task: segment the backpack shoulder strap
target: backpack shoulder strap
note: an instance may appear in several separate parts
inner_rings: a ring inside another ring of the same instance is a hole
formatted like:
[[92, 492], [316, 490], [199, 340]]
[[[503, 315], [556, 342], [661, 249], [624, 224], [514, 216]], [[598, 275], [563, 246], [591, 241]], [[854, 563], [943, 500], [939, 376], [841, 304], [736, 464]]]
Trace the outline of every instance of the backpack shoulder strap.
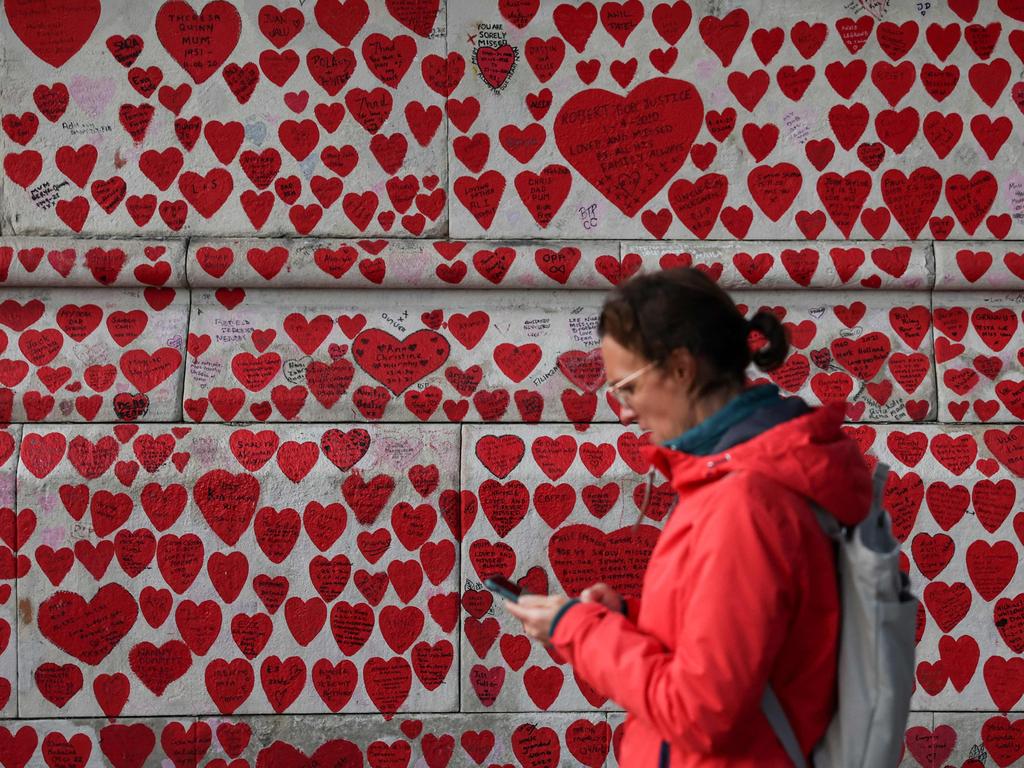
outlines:
[[[807, 758], [801, 752], [798, 740], [788, 717], [770, 684], [766, 688], [762, 698], [762, 710], [796, 768], [808, 768]], [[813, 502], [809, 502], [824, 533], [837, 542], [841, 542], [846, 538], [847, 532], [833, 516]], [[889, 471], [889, 467], [879, 461], [873, 473], [873, 487], [872, 510], [881, 508], [884, 489]], [[875, 523], [885, 525], [887, 517], [881, 516]]]
[[807, 761], [801, 750], [798, 740], [787, 716], [771, 685], [768, 685], [762, 698], [762, 710], [786, 751], [794, 766], [798, 768], [807, 768]]

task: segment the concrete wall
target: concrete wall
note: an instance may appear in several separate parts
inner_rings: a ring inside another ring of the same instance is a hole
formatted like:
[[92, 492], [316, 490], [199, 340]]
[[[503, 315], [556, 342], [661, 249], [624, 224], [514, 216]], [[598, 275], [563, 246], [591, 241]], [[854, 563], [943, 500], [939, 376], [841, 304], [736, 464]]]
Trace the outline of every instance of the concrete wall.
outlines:
[[5, 0], [0, 28], [0, 422], [0, 571], [0, 766], [497, 766], [614, 765], [623, 714], [497, 610], [480, 579], [494, 569], [542, 589], [574, 592], [599, 576], [632, 591], [642, 567], [672, 497], [660, 486], [641, 537], [626, 536], [642, 490], [636, 431], [622, 429], [604, 392], [595, 321], [606, 289], [637, 272], [693, 263], [728, 288], [748, 312], [770, 306], [785, 319], [794, 348], [772, 381], [812, 403], [848, 398], [849, 430], [868, 456], [893, 467], [886, 497], [916, 591], [923, 597], [914, 703], [903, 766], [1024, 765], [1024, 426], [1024, 5], [1017, 0], [823, 3], [738, 0], [559, 2], [544, 0], [301, 0], [289, 3], [96, 0]]

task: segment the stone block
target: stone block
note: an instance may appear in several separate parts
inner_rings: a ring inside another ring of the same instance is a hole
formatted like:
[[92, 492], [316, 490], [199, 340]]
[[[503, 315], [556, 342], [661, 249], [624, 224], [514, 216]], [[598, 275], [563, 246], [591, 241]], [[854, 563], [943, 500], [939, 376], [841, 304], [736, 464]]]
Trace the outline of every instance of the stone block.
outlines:
[[935, 243], [936, 273], [935, 287], [937, 291], [951, 290], [958, 291], [980, 290], [993, 292], [1018, 291], [1024, 288], [1024, 242], [952, 242]]
[[0, 287], [28, 287], [45, 286], [55, 288], [145, 288], [150, 296], [157, 297], [166, 289], [186, 287], [185, 272], [185, 240], [138, 240], [92, 239], [77, 237], [27, 237], [12, 236], [0, 238]]
[[184, 411], [188, 420], [417, 421], [607, 421], [615, 417], [604, 396], [596, 394], [606, 378], [598, 348], [597, 319], [604, 293], [532, 291], [526, 294], [501, 294], [505, 301], [496, 305], [494, 293], [484, 291], [378, 292], [334, 290], [270, 290], [221, 288], [194, 290]]
[[644, 520], [637, 530], [631, 530], [644, 501], [646, 463], [639, 453], [640, 437], [618, 425], [595, 425], [581, 435], [566, 427], [524, 425], [499, 429], [484, 424], [463, 427], [463, 525], [462, 580], [463, 586], [462, 711], [481, 711], [578, 710], [597, 707], [613, 709], [617, 706], [580, 681], [556, 653], [531, 642], [519, 624], [481, 582], [494, 574], [516, 580], [534, 594], [561, 593], [574, 597], [596, 581], [606, 581], [624, 594], [639, 596], [642, 574], [674, 494], [659, 475], [654, 480]]
[[[955, 765], [970, 768], [991, 764], [1004, 768], [1017, 768], [1024, 763], [1024, 738], [1020, 735], [1024, 726], [1024, 712], [1004, 713], [935, 712], [934, 727], [929, 747], [935, 765]], [[929, 764], [924, 760], [919, 760], [923, 766]]]
[[21, 430], [20, 424], [0, 428], [0, 717], [17, 717], [17, 600], [16, 587], [18, 574], [29, 564], [19, 553], [21, 539], [26, 538], [35, 527], [36, 521], [32, 514], [18, 514], [16, 499], [16, 471]]
[[934, 277], [934, 257], [929, 244], [857, 242], [829, 244], [761, 240], [717, 242], [709, 241], [627, 241], [622, 243], [622, 267], [624, 275], [682, 266], [695, 266], [726, 290], [747, 289], [767, 290], [808, 289], [816, 291], [873, 289], [923, 291], [931, 287]]
[[351, 242], [318, 239], [290, 240], [245, 239], [231, 240], [191, 240], [189, 256], [190, 282], [193, 287], [354, 288], [490, 288], [495, 286], [507, 289], [581, 288], [604, 289], [618, 281], [620, 272], [617, 242], [482, 242], [411, 240], [362, 240]]
[[18, 511], [33, 510], [39, 522], [25, 549], [34, 563], [19, 581], [20, 715], [68, 716], [334, 712], [450, 711], [456, 708], [457, 553], [455, 543], [459, 437], [456, 427], [422, 427], [415, 436], [396, 426], [288, 426], [251, 430], [226, 426], [120, 425], [112, 427], [29, 429], [22, 443]]
[[[931, 763], [919, 762], [915, 755], [926, 756], [928, 747], [924, 743], [930, 744], [930, 738], [933, 713], [929, 712], [910, 712], [908, 719], [903, 756], [899, 763], [897, 768], [917, 768], [929, 765], [942, 766], [941, 762]], [[607, 764], [608, 768], [617, 768], [618, 764], [619, 749], [625, 717], [625, 713], [608, 713], [608, 721], [612, 728], [612, 739], [613, 749], [609, 756]], [[906, 749], [909, 744], [914, 744], [910, 750]]]
[[925, 293], [898, 291], [819, 292], [791, 291], [736, 291], [731, 295], [746, 315], [767, 307], [779, 314], [790, 335], [791, 351], [783, 366], [762, 375], [753, 366], [750, 371], [755, 380], [772, 380], [786, 393], [800, 396], [812, 404], [846, 399], [850, 403], [846, 414], [850, 420], [867, 422], [920, 421], [935, 417], [935, 387], [932, 372], [932, 344], [928, 298]]
[[0, 292], [0, 331], [5, 348], [0, 364], [0, 419], [7, 421], [59, 422], [180, 420], [180, 403], [189, 303], [188, 291], [178, 288], [154, 289], [54, 288], [10, 288]]
[[76, 766], [83, 768], [131, 767], [136, 768], [162, 768], [167, 765], [196, 765], [208, 748], [209, 738], [192, 719], [146, 718], [119, 718], [116, 722], [98, 719], [60, 719], [0, 721], [0, 744], [5, 764], [13, 767]]
[[939, 420], [946, 422], [1020, 422], [1024, 417], [1024, 331], [1021, 327], [1024, 299], [1020, 292], [1000, 293], [958, 291], [936, 292], [933, 296], [936, 376], [939, 389]]
[[956, 10], [936, 3], [921, 12], [912, 4], [878, 4], [850, 9], [803, 0], [772, 8], [771, 28], [759, 29], [763, 6], [745, 3], [724, 6], [715, 0], [678, 4], [631, 3], [614, 5], [514, 4], [490, 1], [449, 4], [449, 55], [467, 63], [449, 100], [452, 237], [518, 237], [528, 233], [558, 238], [604, 237], [692, 239], [773, 238], [834, 239], [899, 237], [1018, 238], [1024, 229], [1024, 180], [1019, 171], [1022, 148], [1010, 138], [1024, 128], [1021, 110], [996, 106], [1020, 95], [1009, 84], [1020, 56], [1003, 30], [1024, 20], [1015, 6], [985, 4]]
[[918, 629], [915, 710], [983, 710], [1019, 708], [1024, 692], [1024, 674], [1019, 673], [1018, 656], [1024, 652], [1024, 594], [1020, 590], [1019, 563], [1024, 547], [1024, 513], [1013, 512], [1024, 489], [1024, 428], [917, 425], [903, 427], [862, 425], [848, 428], [872, 461], [882, 461], [892, 469], [884, 496], [896, 537], [903, 543], [904, 563], [910, 574], [913, 592], [922, 600]]
[[3, 229], [18, 234], [46, 232], [133, 235], [159, 233], [378, 236], [388, 233], [415, 236], [445, 234], [447, 226], [446, 122], [443, 111], [447, 86], [445, 2], [431, 7], [373, 1], [346, 11], [322, 3], [266, 12], [259, 4], [175, 5], [114, 1], [62, 7], [27, 3], [8, 11], [3, 101], [7, 111], [0, 150], [4, 155]]
[[356, 761], [356, 754], [364, 755], [369, 765], [414, 765], [471, 768], [484, 765], [516, 765], [553, 768], [582, 766], [603, 767], [608, 750], [609, 728], [602, 714], [509, 713], [500, 715], [473, 714], [425, 715], [385, 722], [378, 716], [343, 715], [322, 717], [294, 716], [279, 718], [257, 716], [242, 720], [205, 719], [215, 736], [207, 757], [247, 760], [251, 765], [289, 764], [289, 759], [299, 762], [300, 757], [332, 765], [344, 756]]

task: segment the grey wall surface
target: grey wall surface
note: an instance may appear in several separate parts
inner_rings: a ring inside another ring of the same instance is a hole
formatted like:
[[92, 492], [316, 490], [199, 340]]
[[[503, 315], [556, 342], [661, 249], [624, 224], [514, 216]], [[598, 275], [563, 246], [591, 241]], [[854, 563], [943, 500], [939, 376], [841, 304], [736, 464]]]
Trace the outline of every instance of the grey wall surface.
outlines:
[[643, 493], [638, 431], [618, 425], [598, 352], [597, 317], [606, 290], [636, 273], [693, 264], [729, 290], [747, 314], [768, 306], [784, 320], [793, 348], [784, 366], [761, 379], [815, 404], [846, 399], [849, 431], [869, 458], [894, 470], [885, 494], [921, 609], [915, 696], [901, 765], [929, 768], [1024, 765], [1024, 230], [1024, 4], [1016, 0], [839, 3], [730, 1], [382, 0], [215, 1], [4, 0], [0, 21], [0, 478], [0, 766], [30, 766], [525, 766], [616, 766], [624, 713], [552, 653], [531, 643], [482, 586], [494, 570], [541, 590], [573, 593], [599, 577], [633, 591], [672, 498], [659, 484], [644, 527], [629, 535]]

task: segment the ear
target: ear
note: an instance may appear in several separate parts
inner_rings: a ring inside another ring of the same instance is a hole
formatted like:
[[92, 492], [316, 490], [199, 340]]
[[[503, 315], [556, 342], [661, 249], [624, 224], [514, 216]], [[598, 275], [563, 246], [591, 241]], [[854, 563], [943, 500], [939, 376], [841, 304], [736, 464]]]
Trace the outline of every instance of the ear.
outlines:
[[698, 363], [694, 355], [687, 348], [679, 347], [672, 351], [669, 357], [667, 371], [671, 376], [688, 388], [694, 385], [698, 372]]

